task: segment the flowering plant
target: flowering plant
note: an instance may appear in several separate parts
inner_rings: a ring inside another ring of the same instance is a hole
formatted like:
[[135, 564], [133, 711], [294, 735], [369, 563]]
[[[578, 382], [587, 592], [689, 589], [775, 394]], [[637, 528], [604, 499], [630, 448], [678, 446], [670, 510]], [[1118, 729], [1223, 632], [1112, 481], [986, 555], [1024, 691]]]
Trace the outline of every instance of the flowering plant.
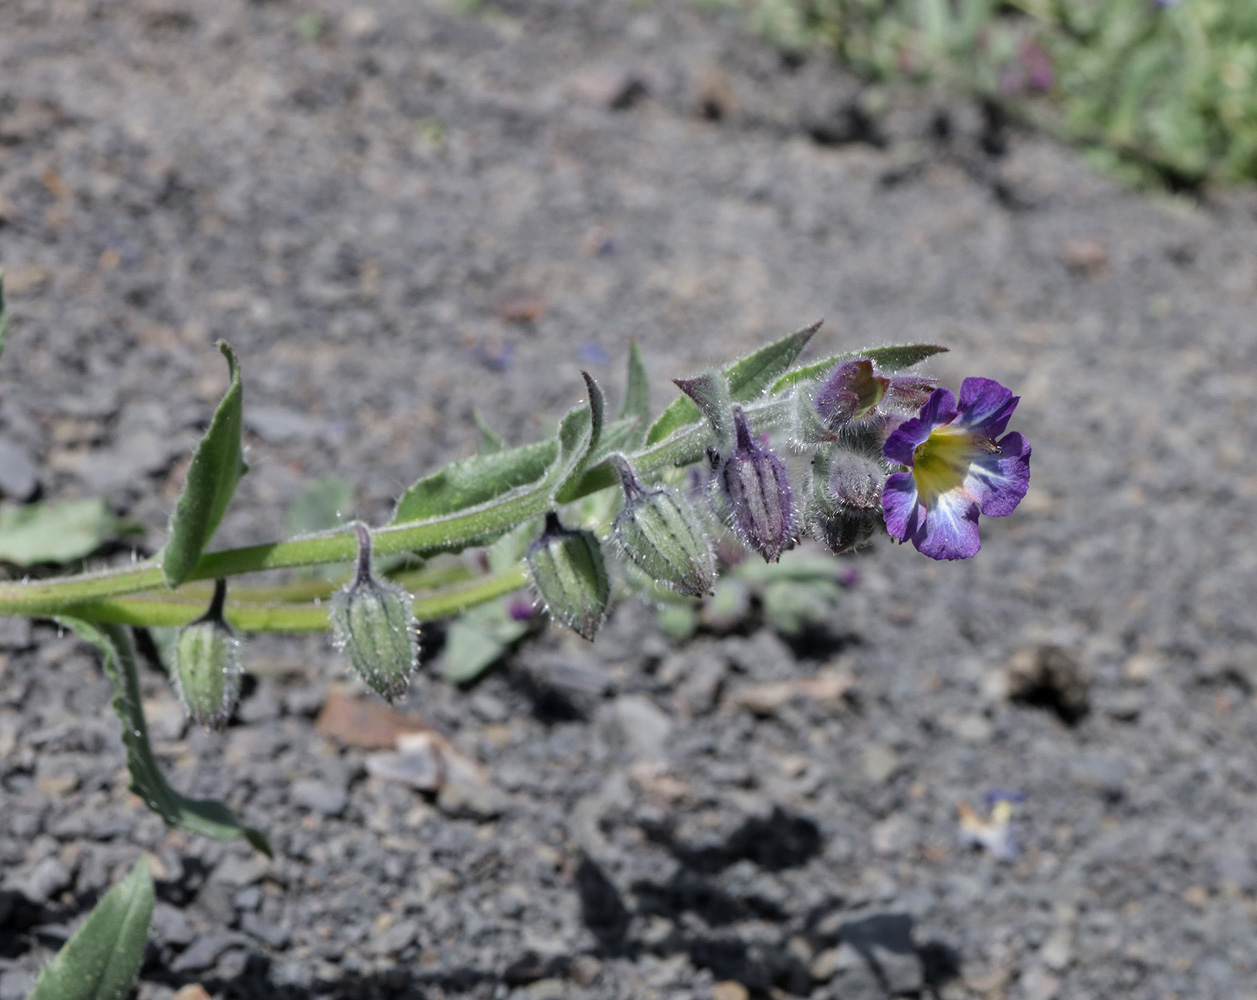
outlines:
[[[676, 381], [683, 394], [651, 420], [647, 374], [636, 344], [631, 345], [622, 407], [611, 417], [601, 387], [585, 373], [586, 399], [562, 418], [553, 438], [509, 449], [488, 432], [480, 454], [446, 465], [405, 490], [388, 524], [371, 528], [356, 521], [327, 531], [244, 548], [206, 551], [243, 474], [241, 369], [232, 349], [220, 342], [231, 382], [193, 456], [169, 525], [168, 542], [155, 556], [95, 572], [0, 583], [0, 613], [52, 617], [98, 647], [113, 690], [133, 790], [170, 825], [218, 839], [241, 836], [269, 855], [264, 834], [241, 823], [223, 803], [186, 798], [168, 784], [149, 745], [131, 627], [177, 627], [167, 671], [190, 718], [211, 729], [227, 725], [240, 694], [242, 638], [249, 633], [329, 630], [363, 683], [390, 700], [403, 694], [417, 665], [418, 622], [477, 612], [530, 586], [552, 618], [592, 641], [607, 613], [616, 580], [644, 594], [700, 600], [712, 591], [720, 568], [718, 537], [727, 530], [771, 563], [807, 533], [838, 553], [868, 543], [880, 529], [937, 559], [967, 558], [978, 552], [977, 517], [1009, 515], [1027, 490], [1030, 448], [1019, 433], [1002, 434], [1018, 400], [990, 379], [965, 379], [958, 396], [919, 375], [901, 373], [945, 349], [932, 344], [877, 347], [799, 363], [820, 323], [788, 335], [723, 368]], [[267, 586], [227, 584], [250, 573], [324, 564], [344, 566], [341, 580], [307, 579]], [[101, 904], [141, 914], [152, 905], [152, 881], [142, 865]], [[84, 925], [90, 935], [123, 934], [122, 925], [106, 920]], [[127, 923], [131, 951], [148, 922]], [[486, 549], [484, 558], [460, 561], [455, 554]], [[0, 284], [0, 350], [4, 339], [3, 289]]]

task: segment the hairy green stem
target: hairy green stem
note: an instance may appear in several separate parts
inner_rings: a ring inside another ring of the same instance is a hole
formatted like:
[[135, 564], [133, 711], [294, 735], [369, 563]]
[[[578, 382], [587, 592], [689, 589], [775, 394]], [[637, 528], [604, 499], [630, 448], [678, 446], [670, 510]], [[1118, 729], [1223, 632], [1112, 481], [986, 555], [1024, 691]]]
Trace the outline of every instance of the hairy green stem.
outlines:
[[[64, 613], [101, 621], [120, 621], [131, 624], [165, 624], [176, 616], [169, 601], [116, 601], [127, 595], [166, 589], [159, 555], [141, 563], [97, 572], [37, 581], [0, 583], [0, 615], [46, 615]], [[429, 554], [469, 547], [552, 509], [550, 476], [542, 479], [484, 504], [448, 515], [381, 527], [370, 532], [375, 553], [380, 556], [408, 553]], [[352, 527], [329, 533], [203, 554], [187, 578], [191, 581], [224, 578], [271, 570], [337, 563], [351, 563], [358, 555], [358, 541]], [[700, 460], [712, 434], [706, 422], [689, 425], [669, 437], [628, 457], [641, 475], [650, 475]], [[250, 626], [241, 622], [241, 629], [294, 630], [326, 628], [325, 613], [312, 607], [284, 616], [282, 607], [264, 599]], [[775, 398], [744, 405], [756, 429], [774, 429], [788, 417], [788, 398]], [[610, 463], [604, 459], [586, 470], [572, 492], [573, 501], [616, 484], [616, 476]], [[443, 615], [491, 598], [485, 596], [462, 605], [450, 605]], [[231, 602], [237, 616], [244, 615], [244, 595]], [[416, 606], [416, 613], [430, 618], [438, 615]], [[298, 620], [316, 623], [297, 626]], [[161, 622], [141, 613], [162, 617]]]
[[[112, 597], [70, 605], [62, 611], [65, 615], [92, 622], [159, 627], [177, 627], [190, 623], [205, 612], [204, 601], [185, 594], [177, 596], [169, 595]], [[415, 597], [414, 611], [418, 621], [430, 621], [456, 614], [468, 608], [510, 593], [527, 583], [527, 572], [521, 563], [506, 570], [486, 575], [471, 582], [429, 592]], [[244, 603], [228, 600], [224, 609], [227, 622], [242, 632], [299, 632], [324, 631], [329, 628], [328, 604], [317, 602], [304, 604], [284, 603]]]

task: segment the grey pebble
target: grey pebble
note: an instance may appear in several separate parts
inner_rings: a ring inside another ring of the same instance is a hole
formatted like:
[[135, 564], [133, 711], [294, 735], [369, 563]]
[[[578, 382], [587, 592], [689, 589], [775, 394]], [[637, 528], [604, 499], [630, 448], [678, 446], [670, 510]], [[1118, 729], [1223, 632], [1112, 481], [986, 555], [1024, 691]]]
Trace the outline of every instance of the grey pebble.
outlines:
[[183, 910], [159, 900], [154, 907], [151, 923], [151, 930], [154, 938], [167, 944], [178, 946], [186, 946], [193, 940], [194, 932]]
[[649, 698], [643, 695], [623, 695], [614, 702], [615, 718], [634, 758], [645, 760], [659, 759], [665, 756], [665, 745], [674, 728], [673, 720]]
[[277, 950], [284, 948], [291, 939], [291, 933], [289, 929], [284, 923], [269, 919], [265, 915], [251, 912], [242, 917], [241, 930], [245, 933], [262, 941], [270, 947]]
[[19, 881], [18, 885], [25, 896], [34, 903], [46, 903], [73, 885], [73, 873], [55, 857], [49, 857], [39, 862], [27, 876]]
[[10, 969], [0, 974], [0, 1000], [23, 1000], [34, 986], [36, 977], [30, 973], [15, 969]]
[[348, 797], [346, 788], [333, 785], [325, 781], [313, 779], [302, 779], [291, 785], [290, 796], [293, 802], [313, 812], [326, 816], [339, 816], [345, 809]]
[[220, 932], [211, 932], [195, 939], [190, 946], [171, 962], [171, 970], [178, 973], [187, 972], [197, 972], [212, 967], [218, 958], [233, 942], [234, 938]]
[[10, 499], [21, 501], [29, 499], [38, 485], [38, 469], [26, 449], [6, 438], [0, 438], [0, 492]]

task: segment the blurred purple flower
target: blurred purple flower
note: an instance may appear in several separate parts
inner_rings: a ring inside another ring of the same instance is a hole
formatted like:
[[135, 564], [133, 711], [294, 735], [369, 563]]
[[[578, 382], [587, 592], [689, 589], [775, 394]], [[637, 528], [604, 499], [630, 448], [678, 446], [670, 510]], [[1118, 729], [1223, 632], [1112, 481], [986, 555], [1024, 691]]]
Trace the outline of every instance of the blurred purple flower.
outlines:
[[911, 541], [918, 550], [931, 558], [949, 560], [973, 557], [979, 550], [978, 513], [994, 516], [1010, 515], [1028, 490], [1031, 447], [1019, 433], [1010, 433], [999, 439], [1020, 398], [991, 378], [965, 378], [958, 401], [946, 387], [935, 390], [917, 417], [907, 420], [889, 435], [883, 446], [884, 457], [908, 469], [888, 476], [883, 492], [884, 517], [889, 534], [901, 541]]

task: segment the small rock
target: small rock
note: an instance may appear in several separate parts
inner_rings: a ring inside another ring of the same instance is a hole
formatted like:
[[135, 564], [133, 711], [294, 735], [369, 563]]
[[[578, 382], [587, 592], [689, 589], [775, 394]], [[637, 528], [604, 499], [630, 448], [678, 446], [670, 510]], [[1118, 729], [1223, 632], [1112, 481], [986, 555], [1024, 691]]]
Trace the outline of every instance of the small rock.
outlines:
[[378, 13], [372, 8], [364, 6], [357, 6], [350, 9], [345, 15], [343, 21], [343, 27], [346, 34], [351, 38], [357, 41], [364, 41], [372, 39], [380, 30], [380, 21]]
[[232, 939], [224, 934], [212, 932], [199, 937], [184, 951], [173, 960], [169, 968], [176, 973], [197, 972], [213, 967], [217, 959], [232, 943]]
[[1063, 971], [1072, 963], [1072, 935], [1068, 928], [1059, 928], [1051, 934], [1040, 950], [1040, 957], [1045, 967], [1055, 972]]
[[563, 1000], [568, 994], [567, 984], [563, 980], [556, 978], [545, 978], [532, 983], [526, 988], [526, 993], [530, 1000]]
[[625, 695], [616, 699], [614, 706], [615, 715], [633, 756], [639, 759], [659, 759], [665, 755], [664, 747], [673, 730], [673, 721], [647, 697], [642, 695]]
[[444, 770], [440, 756], [432, 745], [425, 749], [410, 750], [406, 753], [382, 752], [369, 755], [365, 762], [367, 772], [373, 777], [402, 784], [423, 791], [436, 791], [444, 781]]
[[245, 423], [247, 428], [263, 440], [272, 444], [288, 444], [321, 436], [326, 429], [325, 422], [298, 411], [278, 406], [250, 406], [245, 409]]
[[205, 988], [199, 984], [190, 984], [181, 988], [173, 996], [170, 1000], [211, 1000], [211, 996]]
[[183, 911], [165, 902], [159, 901], [154, 906], [151, 925], [154, 938], [164, 943], [178, 947], [186, 946], [193, 940], [194, 934], [191, 925]]
[[1126, 722], [1134, 722], [1138, 720], [1142, 712], [1145, 700], [1143, 694], [1136, 690], [1118, 692], [1114, 698], [1105, 707], [1106, 714], [1117, 721]]
[[733, 693], [730, 699], [733, 704], [759, 715], [772, 715], [797, 697], [809, 698], [829, 707], [845, 708], [845, 697], [853, 685], [853, 678], [845, 670], [829, 669], [820, 671], [817, 676], [742, 686]]
[[485, 821], [493, 819], [505, 812], [510, 803], [509, 798], [499, 789], [492, 785], [467, 780], [462, 777], [452, 777], [438, 792], [437, 805], [440, 810], [450, 817]]
[[1144, 685], [1161, 672], [1161, 663], [1158, 657], [1149, 654], [1137, 653], [1132, 655], [1124, 662], [1122, 670], [1123, 680], [1130, 684]]
[[900, 764], [896, 751], [890, 746], [875, 743], [865, 746], [863, 754], [863, 772], [865, 779], [875, 784], [881, 784], [886, 782], [898, 771]]
[[261, 879], [266, 866], [266, 862], [254, 853], [244, 857], [232, 854], [225, 857], [214, 869], [213, 879], [233, 887], [242, 887], [252, 885]]
[[711, 992], [712, 1000], [749, 1000], [749, 990], [742, 983], [732, 980], [726, 980], [713, 984]]
[[312, 812], [328, 817], [339, 816], [345, 809], [348, 798], [346, 789], [315, 779], [302, 779], [292, 785], [290, 791], [291, 800]]
[[34, 987], [36, 977], [32, 974], [15, 969], [10, 969], [0, 974], [0, 1000], [23, 1000]]
[[26, 449], [5, 438], [0, 438], [0, 490], [6, 497], [20, 501], [25, 501], [33, 495], [38, 485], [37, 467]]
[[56, 857], [49, 857], [39, 862], [31, 872], [18, 883], [19, 889], [33, 903], [42, 904], [46, 903], [70, 887], [73, 882], [73, 875]]
[[1060, 988], [1059, 979], [1039, 966], [1031, 969], [1022, 976], [1020, 981], [1023, 995], [1029, 1000], [1053, 1000], [1058, 995]]
[[275, 950], [281, 950], [289, 944], [291, 937], [289, 929], [283, 923], [269, 919], [257, 913], [248, 913], [241, 919], [241, 929], [249, 935], [260, 940]]
[[0, 649], [20, 649], [29, 648], [33, 643], [33, 632], [31, 619], [22, 617], [2, 617], [0, 621]]
[[1108, 271], [1110, 262], [1107, 249], [1100, 241], [1093, 239], [1072, 239], [1065, 243], [1061, 256], [1062, 261], [1069, 270], [1082, 276], [1097, 277]]
[[569, 978], [580, 987], [589, 987], [596, 982], [602, 970], [602, 962], [593, 955], [579, 955], [572, 959], [569, 968]]
[[430, 729], [423, 720], [413, 714], [405, 713], [376, 701], [353, 696], [342, 690], [334, 688], [329, 691], [315, 724], [316, 731], [349, 746], [365, 749], [393, 749], [400, 734], [424, 731]]

